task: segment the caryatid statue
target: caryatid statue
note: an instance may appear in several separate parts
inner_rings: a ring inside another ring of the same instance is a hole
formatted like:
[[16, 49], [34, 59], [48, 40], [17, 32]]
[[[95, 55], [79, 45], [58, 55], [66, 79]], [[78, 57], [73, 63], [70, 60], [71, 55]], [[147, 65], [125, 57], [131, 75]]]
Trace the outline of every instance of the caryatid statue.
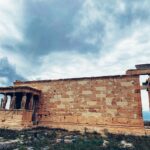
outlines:
[[149, 99], [149, 112], [150, 110], [150, 76], [149, 74], [148, 83], [148, 88], [147, 88]]
[[3, 106], [3, 98], [1, 98], [0, 107], [1, 109]]
[[26, 101], [27, 97], [25, 93], [22, 98], [21, 105], [21, 109], [25, 109]]
[[30, 99], [29, 108], [31, 111], [33, 108], [33, 94]]
[[6, 108], [7, 100], [7, 95], [5, 94], [3, 99], [2, 102], [2, 108], [5, 109]]
[[13, 94], [10, 104], [10, 108], [11, 110], [15, 108], [16, 98], [15, 94], [14, 96]]

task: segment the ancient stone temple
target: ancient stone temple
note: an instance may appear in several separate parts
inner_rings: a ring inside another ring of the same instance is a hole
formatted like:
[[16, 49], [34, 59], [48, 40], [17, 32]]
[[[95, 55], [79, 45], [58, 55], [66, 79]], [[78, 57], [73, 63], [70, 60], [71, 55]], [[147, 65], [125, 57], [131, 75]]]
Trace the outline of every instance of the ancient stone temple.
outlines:
[[[125, 75], [106, 76], [96, 77], [76, 78], [68, 79], [50, 80], [28, 81], [18, 81], [14, 82], [14, 86], [8, 87], [1, 87], [0, 92], [3, 96], [0, 107], [0, 128], [9, 128], [18, 129], [34, 127], [39, 126], [45, 126], [53, 128], [61, 128], [71, 130], [77, 130], [84, 131], [84, 130], [101, 132], [107, 130], [114, 133], [145, 134], [150, 134], [149, 130], [144, 128], [144, 125], [142, 113], [141, 90], [147, 90], [149, 94], [149, 100], [150, 98], [150, 76], [141, 86], [139, 79], [140, 75], [150, 75], [150, 64], [145, 64], [141, 65], [136, 65], [136, 69], [128, 70]], [[8, 107], [8, 102], [10, 107], [6, 109], [6, 104]]]
[[[40, 99], [41, 93], [41, 91], [27, 86], [18, 86], [20, 87], [15, 86], [13, 87], [4, 87], [0, 88], [0, 94], [1, 92], [4, 96], [5, 97], [1, 99], [0, 120], [0, 127], [9, 128], [21, 128], [28, 127], [29, 125], [33, 126], [32, 125], [36, 119], [36, 113], [38, 109], [38, 104]], [[10, 96], [9, 108], [7, 111], [6, 107], [6, 104], [8, 101], [8, 96]]]

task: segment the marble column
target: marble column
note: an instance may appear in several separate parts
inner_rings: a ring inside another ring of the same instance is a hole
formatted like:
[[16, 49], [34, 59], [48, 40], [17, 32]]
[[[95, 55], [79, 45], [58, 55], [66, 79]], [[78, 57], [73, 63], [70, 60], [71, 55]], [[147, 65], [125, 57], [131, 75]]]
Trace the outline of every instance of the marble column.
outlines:
[[25, 108], [27, 97], [25, 93], [22, 97], [21, 105], [21, 109], [25, 109]]

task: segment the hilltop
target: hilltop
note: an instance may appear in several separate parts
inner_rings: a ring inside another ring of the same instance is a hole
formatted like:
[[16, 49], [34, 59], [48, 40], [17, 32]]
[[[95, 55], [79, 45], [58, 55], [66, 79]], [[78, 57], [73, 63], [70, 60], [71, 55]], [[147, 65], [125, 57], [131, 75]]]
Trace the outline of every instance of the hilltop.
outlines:
[[117, 135], [108, 133], [106, 129], [104, 135], [99, 134], [95, 132], [91, 133], [86, 132], [86, 128], [84, 133], [81, 133], [77, 131], [74, 131], [70, 132], [66, 130], [60, 129], [52, 129], [40, 127], [38, 128], [19, 131], [4, 129], [0, 129], [0, 149], [15, 150], [149, 150], [150, 144], [150, 136], [144, 136], [122, 135]]

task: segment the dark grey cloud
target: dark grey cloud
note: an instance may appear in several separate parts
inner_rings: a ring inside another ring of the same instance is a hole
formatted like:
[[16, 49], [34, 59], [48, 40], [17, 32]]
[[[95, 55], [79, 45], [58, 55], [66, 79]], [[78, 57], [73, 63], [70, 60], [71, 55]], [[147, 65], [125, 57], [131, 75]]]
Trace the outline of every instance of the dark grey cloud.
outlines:
[[26, 52], [30, 53], [30, 56], [36, 55], [37, 56], [46, 54], [50, 52], [59, 51], [77, 51], [81, 53], [89, 52], [90, 51], [92, 52], [96, 50], [97, 51], [99, 46], [88, 43], [84, 41], [84, 38], [88, 36], [92, 36], [96, 32], [104, 32], [103, 27], [102, 25], [96, 23], [91, 26], [89, 31], [81, 33], [77, 38], [73, 38], [69, 36], [73, 31], [75, 27], [74, 22], [77, 16], [76, 16], [78, 12], [81, 8], [83, 2], [79, 0], [74, 1], [72, 0], [64, 0], [62, 1], [58, 0], [54, 0], [48, 1], [50, 0], [40, 1], [26, 0], [24, 4], [25, 7], [24, 12], [25, 16], [24, 16], [26, 27], [24, 33], [24, 34], [26, 41], [25, 43], [19, 45], [19, 50], [22, 50], [22, 52]]
[[[24, 80], [24, 78], [17, 73], [15, 67], [9, 63], [8, 59], [6, 58], [1, 58], [0, 61], [0, 79], [1, 83], [0, 84], [7, 86], [8, 85], [12, 85], [13, 81], [18, 80]], [[3, 82], [3, 80], [4, 78], [7, 80]]]
[[[109, 16], [113, 17], [114, 21], [115, 21], [117, 26], [119, 27], [118, 30], [119, 31], [126, 28], [130, 28], [132, 24], [133, 25], [137, 20], [141, 25], [144, 21], [146, 23], [150, 22], [150, 8], [149, 10], [150, 5], [149, 0], [142, 0], [144, 1], [138, 0], [121, 0], [115, 1], [111, 0], [108, 2], [107, 2], [103, 0], [99, 1], [100, 0], [95, 0], [96, 5], [99, 10], [104, 13], [105, 11], [105, 15], [106, 13], [109, 18]], [[124, 9], [125, 10], [121, 10], [119, 5], [121, 5], [122, 9]], [[108, 19], [107, 17], [106, 20]]]
[[134, 1], [129, 0], [125, 0], [124, 3], [125, 7], [125, 11], [123, 11], [117, 14], [115, 14], [116, 16], [116, 20], [119, 24], [120, 28], [130, 27], [130, 25], [134, 24], [137, 20], [139, 23], [148, 22], [150, 21], [150, 10], [147, 8], [149, 7], [145, 2], [137, 0], [132, 0]]
[[[45, 1], [26, 0], [24, 4], [25, 8], [24, 10], [25, 14], [25, 20], [26, 28], [24, 33], [26, 41], [26, 43], [20, 45], [20, 50], [28, 52], [32, 57], [32, 54], [37, 56], [46, 54], [50, 52], [57, 51], [72, 51], [76, 50], [77, 52], [84, 53], [89, 52], [93, 53], [93, 52], [97, 53], [103, 45], [102, 41], [105, 37], [105, 24], [100, 21], [96, 21], [88, 26], [88, 29], [81, 31], [76, 38], [67, 36], [74, 31], [78, 24], [74, 24], [74, 20], [80, 15], [77, 15], [80, 10], [83, 3], [79, 0], [75, 1], [71, 0], [62, 0], [64, 1], [56, 0], [43, 0]], [[116, 11], [117, 4], [113, 1], [111, 6], [107, 3], [103, 1], [96, 1], [101, 7], [97, 10], [102, 11], [106, 11], [108, 15], [113, 15], [114, 18], [118, 27], [123, 28], [127, 27], [129, 28], [138, 18], [141, 22], [148, 19], [149, 11], [143, 7], [142, 8], [142, 2], [138, 2], [140, 5], [135, 6], [137, 1], [128, 1], [121, 2], [125, 4], [125, 11], [121, 12]], [[92, 44], [85, 41], [85, 39], [89, 37], [94, 38], [97, 33], [101, 38], [97, 42], [99, 43]], [[87, 10], [86, 14], [91, 10]]]
[[23, 45], [22, 44], [22, 48], [27, 50], [28, 51], [33, 51], [30, 53], [36, 53], [40, 55], [47, 53], [49, 51], [53, 51], [60, 50], [58, 51], [65, 50], [70, 50], [74, 48], [78, 47], [79, 45], [83, 47], [85, 46], [89, 47], [87, 45], [83, 45], [81, 41], [77, 41], [71, 42], [69, 37], [67, 37], [69, 33], [73, 30], [73, 19], [80, 7], [80, 2], [78, 1], [70, 1], [66, 0], [62, 1], [57, 0], [53, 1], [47, 1], [49, 0], [36, 2], [31, 0], [32, 1], [26, 1], [25, 4], [25, 18], [26, 24], [25, 37], [27, 41], [27, 44]]

